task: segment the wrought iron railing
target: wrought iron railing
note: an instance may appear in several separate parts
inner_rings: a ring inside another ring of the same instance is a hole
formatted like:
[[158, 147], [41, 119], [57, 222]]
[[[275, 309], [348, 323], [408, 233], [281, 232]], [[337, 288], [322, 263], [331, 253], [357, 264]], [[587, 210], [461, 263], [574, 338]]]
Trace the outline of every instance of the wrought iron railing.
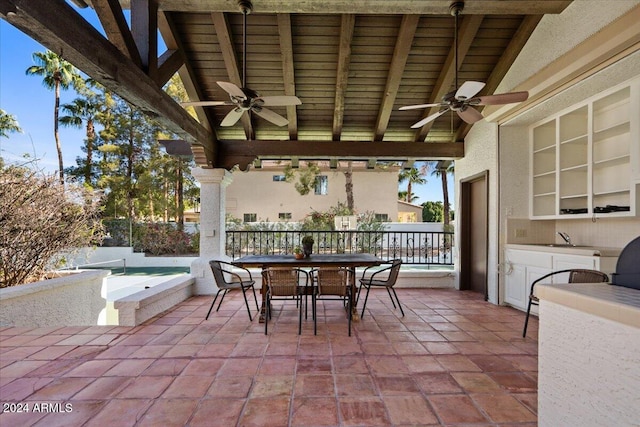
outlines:
[[301, 239], [308, 234], [314, 238], [313, 253], [370, 253], [386, 260], [401, 258], [404, 264], [453, 266], [452, 247], [454, 234], [450, 232], [372, 231], [226, 231], [226, 254], [231, 258], [236, 259], [244, 255], [291, 254], [296, 246], [302, 247]]

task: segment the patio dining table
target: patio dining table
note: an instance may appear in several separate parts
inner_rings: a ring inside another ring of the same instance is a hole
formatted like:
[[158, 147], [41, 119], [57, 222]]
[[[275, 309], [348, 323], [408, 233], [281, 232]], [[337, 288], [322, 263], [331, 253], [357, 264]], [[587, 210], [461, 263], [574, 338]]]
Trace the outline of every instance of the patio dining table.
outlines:
[[[271, 267], [313, 268], [326, 267], [345, 267], [351, 270], [352, 274], [350, 276], [352, 296], [355, 296], [355, 290], [356, 286], [355, 277], [355, 268], [376, 266], [385, 262], [384, 260], [373, 255], [365, 253], [354, 253], [350, 254], [313, 254], [308, 257], [297, 259], [292, 255], [248, 255], [232, 261], [232, 264], [245, 268], [262, 268], [264, 274], [264, 269]], [[262, 282], [262, 305], [260, 317], [260, 322], [264, 322], [264, 298], [266, 287], [266, 280], [263, 273]], [[359, 321], [355, 298], [351, 300], [355, 301], [352, 308], [352, 321]]]

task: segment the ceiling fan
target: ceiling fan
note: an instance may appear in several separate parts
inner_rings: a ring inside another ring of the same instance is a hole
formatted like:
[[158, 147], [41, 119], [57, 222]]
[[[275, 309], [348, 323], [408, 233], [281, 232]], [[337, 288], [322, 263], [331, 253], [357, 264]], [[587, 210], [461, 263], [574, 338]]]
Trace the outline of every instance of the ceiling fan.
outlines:
[[464, 1], [453, 1], [450, 5], [450, 12], [455, 18], [455, 43], [454, 47], [455, 55], [455, 90], [446, 94], [439, 103], [412, 105], [400, 107], [399, 110], [407, 110], [440, 107], [439, 111], [415, 123], [411, 128], [420, 128], [426, 124], [436, 119], [448, 111], [455, 111], [463, 121], [471, 124], [483, 119], [483, 115], [473, 107], [479, 105], [500, 105], [525, 101], [528, 97], [528, 92], [513, 92], [500, 94], [480, 96], [476, 96], [484, 87], [486, 83], [474, 81], [466, 81], [458, 88], [458, 16], [464, 7]]
[[238, 0], [238, 4], [243, 15], [243, 64], [242, 89], [233, 83], [229, 82], [218, 81], [217, 84], [230, 95], [230, 101], [201, 101], [185, 102], [181, 105], [188, 106], [223, 106], [227, 105], [236, 106], [224, 118], [219, 126], [234, 126], [245, 112], [250, 111], [262, 118], [278, 126], [284, 126], [289, 123], [287, 119], [271, 110], [264, 107], [269, 106], [286, 106], [301, 105], [302, 103], [298, 97], [285, 95], [275, 96], [262, 96], [255, 91], [246, 87], [246, 24], [247, 16], [252, 10], [252, 4], [250, 0]]

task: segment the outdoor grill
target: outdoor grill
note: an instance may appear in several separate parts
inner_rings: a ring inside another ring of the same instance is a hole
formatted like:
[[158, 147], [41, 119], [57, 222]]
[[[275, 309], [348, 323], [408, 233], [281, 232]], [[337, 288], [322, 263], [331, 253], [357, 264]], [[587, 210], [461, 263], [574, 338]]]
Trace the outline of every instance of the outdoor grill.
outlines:
[[616, 267], [616, 272], [612, 274], [612, 284], [640, 290], [640, 237], [637, 237], [628, 244], [622, 251], [618, 259]]

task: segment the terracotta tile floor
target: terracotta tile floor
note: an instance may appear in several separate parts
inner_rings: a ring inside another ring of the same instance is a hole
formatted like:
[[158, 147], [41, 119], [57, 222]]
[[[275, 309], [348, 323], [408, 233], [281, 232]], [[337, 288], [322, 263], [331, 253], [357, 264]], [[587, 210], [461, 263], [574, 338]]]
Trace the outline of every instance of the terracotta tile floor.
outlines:
[[[526, 341], [520, 336], [525, 314], [509, 308], [495, 306], [481, 300], [477, 294], [452, 290], [398, 289], [406, 316], [399, 318], [384, 290], [372, 290], [364, 319], [353, 324], [353, 336], [348, 338], [345, 314], [337, 301], [319, 302], [318, 335], [314, 337], [311, 316], [303, 324], [303, 335], [297, 336], [297, 314], [294, 302], [276, 300], [268, 337], [256, 319], [250, 323], [240, 293], [229, 294], [218, 312], [203, 320], [212, 298], [196, 296], [138, 327], [0, 328], [0, 399], [5, 413], [0, 414], [0, 425], [5, 426], [215, 426], [427, 426], [434, 425], [513, 426], [536, 426], [537, 392], [537, 320], [533, 317]], [[16, 414], [16, 408], [29, 411]]]

